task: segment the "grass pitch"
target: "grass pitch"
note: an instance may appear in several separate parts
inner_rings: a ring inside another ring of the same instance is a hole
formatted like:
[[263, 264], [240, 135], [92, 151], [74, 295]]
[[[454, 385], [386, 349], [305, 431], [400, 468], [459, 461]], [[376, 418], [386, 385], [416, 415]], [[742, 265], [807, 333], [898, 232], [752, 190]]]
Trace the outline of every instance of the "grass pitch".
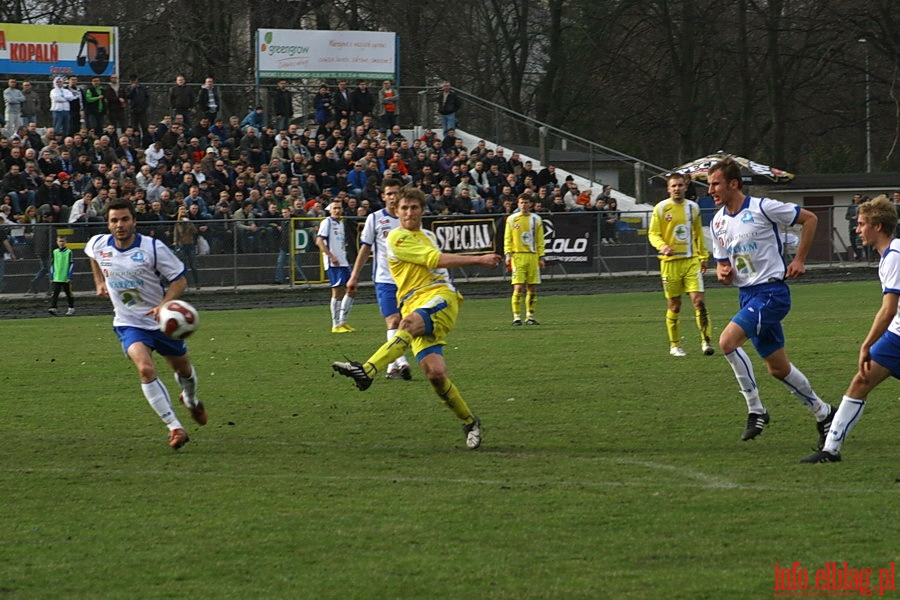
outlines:
[[[179, 407], [193, 441], [176, 453], [167, 447], [165, 430], [140, 393], [134, 368], [121, 354], [108, 316], [21, 320], [3, 322], [2, 414], [0, 456], [0, 598], [563, 598], [744, 598], [773, 596], [774, 566], [798, 562], [813, 575], [830, 560], [878, 570], [900, 559], [900, 456], [897, 444], [898, 386], [890, 380], [872, 395], [864, 418], [844, 448], [843, 464], [799, 465], [817, 441], [813, 418], [751, 355], [772, 423], [755, 442], [740, 442], [747, 409], [722, 355], [702, 357], [691, 315], [681, 321], [688, 357], [673, 359], [667, 351], [661, 293], [585, 296], [539, 297], [539, 327], [511, 328], [508, 298], [466, 301], [446, 351], [451, 376], [484, 425], [484, 444], [478, 451], [466, 451], [459, 423], [437, 399], [417, 369], [413, 382], [378, 380], [362, 394], [344, 377], [331, 377], [330, 362], [345, 356], [362, 361], [384, 340], [383, 322], [374, 305], [357, 305], [352, 313], [355, 335], [331, 335], [327, 307], [211, 312], [211, 296], [189, 298], [202, 312], [202, 328], [188, 343], [211, 422], [199, 429]], [[794, 308], [786, 323], [789, 355], [823, 398], [836, 404], [855, 370], [857, 350], [881, 301], [878, 282], [793, 286]], [[735, 290], [712, 289], [707, 300], [717, 332], [737, 308]], [[177, 398], [173, 376], [163, 378]]]

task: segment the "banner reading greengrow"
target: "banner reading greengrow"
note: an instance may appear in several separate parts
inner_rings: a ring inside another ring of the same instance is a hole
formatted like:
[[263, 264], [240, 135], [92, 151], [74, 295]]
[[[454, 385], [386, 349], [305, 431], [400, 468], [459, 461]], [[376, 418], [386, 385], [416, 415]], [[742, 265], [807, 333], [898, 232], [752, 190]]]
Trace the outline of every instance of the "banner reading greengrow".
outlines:
[[396, 67], [396, 34], [389, 32], [289, 30], [279, 29], [259, 29], [257, 33], [257, 72], [259, 78], [330, 78], [379, 79], [394, 78]]
[[92, 26], [31, 25], [8, 23], [0, 23], [0, 73], [48, 77], [73, 75], [91, 77], [118, 73], [118, 27]]

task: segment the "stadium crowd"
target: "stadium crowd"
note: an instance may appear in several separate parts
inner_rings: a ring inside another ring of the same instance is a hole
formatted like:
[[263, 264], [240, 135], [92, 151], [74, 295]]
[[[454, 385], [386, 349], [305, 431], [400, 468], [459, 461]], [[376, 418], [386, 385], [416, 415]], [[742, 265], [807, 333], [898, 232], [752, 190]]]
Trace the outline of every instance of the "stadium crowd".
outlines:
[[[399, 93], [388, 80], [374, 93], [363, 80], [351, 91], [343, 80], [332, 89], [322, 84], [314, 99], [315, 113], [294, 119], [292, 98], [285, 81], [278, 82], [271, 113], [256, 105], [245, 116], [220, 114], [221, 94], [211, 77], [201, 86], [190, 86], [180, 74], [168, 93], [168, 109], [151, 120], [150, 93], [135, 75], [127, 84], [93, 78], [89, 85], [80, 85], [76, 77], [56, 78], [47, 100], [36, 96], [29, 82], [7, 81], [6, 126], [0, 138], [0, 216], [13, 223], [57, 222], [78, 225], [102, 224], [105, 207], [118, 197], [133, 200], [139, 215], [141, 231], [173, 245], [186, 236], [201, 253], [279, 251], [286, 217], [323, 217], [330, 202], [341, 201], [345, 215], [363, 217], [381, 207], [381, 181], [387, 176], [422, 189], [427, 199], [426, 215], [509, 214], [515, 210], [518, 195], [529, 190], [535, 198], [534, 212], [608, 211], [606, 222], [614, 223], [607, 240], [613, 244], [617, 212], [607, 189], [593, 199], [589, 190], [580, 192], [571, 177], [560, 183], [552, 165], [537, 171], [516, 152], [490, 148], [483, 140], [468, 149], [450, 128], [442, 136], [427, 128], [420, 137], [412, 138], [397, 124]], [[173, 226], [181, 218], [191, 221], [197, 230], [193, 235]]]

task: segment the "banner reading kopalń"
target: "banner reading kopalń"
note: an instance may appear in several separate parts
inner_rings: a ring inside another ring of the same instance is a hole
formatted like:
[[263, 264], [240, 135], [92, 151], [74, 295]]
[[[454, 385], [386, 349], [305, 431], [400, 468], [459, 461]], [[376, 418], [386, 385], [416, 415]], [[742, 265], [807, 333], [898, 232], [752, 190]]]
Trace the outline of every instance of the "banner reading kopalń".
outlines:
[[15, 75], [46, 76], [50, 78], [56, 76], [103, 76], [117, 73], [118, 49], [118, 28], [100, 26], [31, 25], [6, 23], [0, 23], [0, 73]]
[[395, 73], [395, 58], [396, 34], [389, 32], [295, 30], [275, 29], [259, 29], [257, 33], [257, 52], [258, 76], [262, 78], [335, 78], [376, 79], [393, 78]]

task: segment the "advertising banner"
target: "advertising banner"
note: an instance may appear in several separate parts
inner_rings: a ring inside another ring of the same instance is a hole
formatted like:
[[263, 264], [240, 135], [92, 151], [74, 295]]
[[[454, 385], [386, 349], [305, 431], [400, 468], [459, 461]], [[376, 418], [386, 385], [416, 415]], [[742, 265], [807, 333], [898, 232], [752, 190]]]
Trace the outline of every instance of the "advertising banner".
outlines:
[[597, 226], [597, 213], [591, 212], [578, 213], [550, 214], [542, 215], [545, 232], [545, 245], [546, 249], [545, 260], [548, 264], [556, 262], [586, 265], [592, 264], [594, 252], [594, 243], [591, 237]]
[[437, 239], [441, 252], [455, 254], [486, 254], [496, 252], [499, 245], [502, 251], [502, 238], [498, 237], [496, 219], [484, 218], [471, 219], [449, 220], [438, 219], [430, 221], [430, 227]]
[[258, 78], [315, 78], [382, 79], [394, 77], [396, 68], [395, 61], [396, 34], [389, 32], [295, 30], [278, 29], [259, 29], [257, 33], [257, 52]]
[[24, 24], [0, 23], [0, 73], [14, 75], [45, 76], [49, 79], [56, 76], [107, 76], [118, 72], [118, 27], [97, 26], [28, 25]]

